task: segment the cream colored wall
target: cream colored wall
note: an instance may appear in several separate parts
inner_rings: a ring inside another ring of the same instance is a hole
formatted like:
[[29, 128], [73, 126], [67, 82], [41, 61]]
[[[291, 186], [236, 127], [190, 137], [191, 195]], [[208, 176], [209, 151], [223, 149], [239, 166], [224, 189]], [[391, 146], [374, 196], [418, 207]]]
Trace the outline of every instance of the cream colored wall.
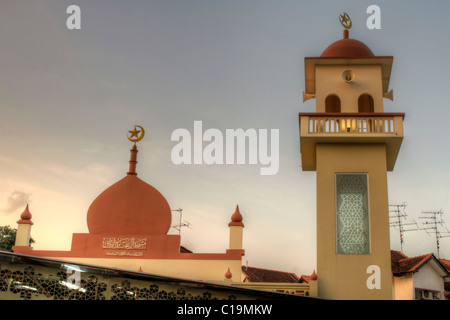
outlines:
[[443, 299], [444, 284], [444, 280], [439, 274], [439, 269], [438, 271], [433, 267], [432, 263], [427, 263], [414, 274], [404, 275], [400, 277], [393, 277], [393, 282], [395, 297], [393, 297], [397, 300], [415, 300], [415, 288], [428, 291], [440, 292], [441, 299]]
[[275, 282], [252, 282], [230, 283], [230, 284], [237, 287], [250, 288], [262, 290], [268, 290], [281, 292], [300, 295], [304, 295], [313, 297], [317, 297], [314, 292], [314, 287], [315, 281], [312, 281], [313, 285], [305, 283], [297, 283]]
[[18, 225], [15, 242], [15, 246], [29, 246], [30, 235], [31, 229], [31, 224], [29, 224], [19, 223]]
[[241, 226], [230, 226], [230, 234], [229, 249], [242, 249], [243, 241], [243, 227]]
[[[68, 261], [99, 266], [112, 267], [134, 271], [138, 271], [140, 267], [143, 272], [161, 275], [195, 280], [212, 281], [224, 281], [225, 275], [229, 267], [232, 274], [232, 280], [239, 282], [241, 279], [241, 260], [197, 260], [179, 259], [175, 260], [169, 259], [113, 259], [91, 258], [71, 258], [65, 257], [63, 261]], [[57, 257], [48, 257], [51, 259], [62, 259]]]
[[[318, 144], [316, 148], [317, 160], [317, 273], [319, 281], [319, 296], [324, 298], [339, 299], [392, 299], [392, 279], [390, 254], [388, 204], [386, 159], [386, 148], [384, 144]], [[359, 255], [351, 254], [336, 254], [336, 223], [335, 200], [335, 173], [368, 173], [370, 237], [370, 254]], [[366, 272], [370, 265], [378, 265], [381, 270], [381, 289], [367, 289], [366, 282], [369, 276]]]
[[[366, 93], [371, 95], [374, 101], [374, 112], [383, 112], [383, 101], [381, 65], [338, 65], [334, 66], [328, 65], [316, 65], [316, 112], [325, 112], [325, 99], [330, 94], [335, 94], [340, 98], [341, 104], [341, 112], [354, 113], [358, 112], [358, 99], [360, 95]], [[347, 83], [342, 79], [342, 73], [346, 70], [351, 70], [355, 76], [353, 82]]]
[[393, 277], [394, 299], [397, 300], [412, 300], [414, 299], [414, 295], [413, 280], [412, 275], [404, 275], [406, 276], [398, 277]]

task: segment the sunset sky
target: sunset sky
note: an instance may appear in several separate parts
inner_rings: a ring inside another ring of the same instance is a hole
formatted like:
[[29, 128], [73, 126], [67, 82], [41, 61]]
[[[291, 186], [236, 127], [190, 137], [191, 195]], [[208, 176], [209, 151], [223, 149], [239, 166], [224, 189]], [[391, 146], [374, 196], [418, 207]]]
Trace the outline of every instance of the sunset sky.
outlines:
[[[165, 196], [172, 209], [183, 208], [183, 217], [192, 227], [181, 229], [182, 244], [195, 252], [225, 252], [228, 246], [229, 222], [237, 203], [244, 218], [244, 262], [251, 266], [308, 274], [316, 268], [316, 174], [301, 171], [298, 112], [315, 112], [315, 99], [302, 103], [304, 84], [304, 57], [317, 57], [330, 44], [342, 38], [339, 15], [346, 11], [353, 21], [350, 37], [364, 42], [378, 56], [394, 56], [390, 87], [394, 92], [394, 102], [384, 99], [384, 112], [405, 112], [404, 139], [394, 171], [388, 174], [389, 203], [406, 204], [407, 222], [415, 221], [422, 227], [421, 212], [442, 210], [446, 228], [450, 229], [450, 89], [449, 1], [407, 1], [183, 0], [24, 1], [18, 0], [0, 3], [0, 225], [17, 226], [16, 222], [28, 202], [33, 216], [32, 236], [36, 241], [34, 248], [45, 250], [69, 250], [73, 233], [87, 233], [86, 214], [91, 202], [105, 189], [126, 175], [132, 143], [125, 136], [137, 124], [146, 129], [146, 136], [138, 144], [138, 177], [155, 187]], [[170, 141], [174, 130], [182, 128], [194, 133], [194, 121], [202, 121], [203, 129], [214, 128], [224, 133], [226, 129], [279, 129], [279, 171], [276, 175], [260, 176], [261, 165], [175, 165], [170, 158], [176, 142]], [[420, 230], [406, 233], [403, 253], [410, 256], [436, 252], [435, 236]], [[68, 5], [78, 5], [81, 9], [81, 30], [69, 30], [66, 26]], [[378, 5], [381, 10], [381, 30], [369, 30], [366, 25], [369, 5]], [[450, 259], [450, 237], [441, 239], [440, 257]], [[391, 248], [400, 251], [399, 231], [391, 228]], [[174, 212], [174, 223], [178, 223], [178, 213]]]

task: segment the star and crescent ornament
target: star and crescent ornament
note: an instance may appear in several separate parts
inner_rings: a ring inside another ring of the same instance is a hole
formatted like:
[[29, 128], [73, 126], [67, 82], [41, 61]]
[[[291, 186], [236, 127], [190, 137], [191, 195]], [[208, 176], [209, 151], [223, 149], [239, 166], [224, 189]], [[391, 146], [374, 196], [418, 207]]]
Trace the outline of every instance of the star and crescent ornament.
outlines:
[[[133, 130], [127, 132], [131, 133], [130, 134], [130, 136], [127, 135], [128, 140], [129, 140], [136, 143], [136, 142], [141, 141], [145, 134], [145, 130], [141, 126], [137, 125], [135, 125]], [[139, 129], [141, 130], [138, 130]]]
[[352, 22], [350, 18], [347, 13], [344, 12], [344, 14], [339, 16], [339, 19], [341, 24], [344, 28], [348, 30], [349, 29], [352, 27]]

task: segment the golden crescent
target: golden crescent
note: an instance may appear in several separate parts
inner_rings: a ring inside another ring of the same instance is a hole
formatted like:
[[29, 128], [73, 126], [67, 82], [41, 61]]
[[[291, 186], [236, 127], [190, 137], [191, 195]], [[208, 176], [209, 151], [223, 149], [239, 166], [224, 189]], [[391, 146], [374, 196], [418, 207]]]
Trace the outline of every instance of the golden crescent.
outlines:
[[143, 127], [138, 125], [135, 125], [135, 129], [136, 127], [141, 129], [141, 133], [140, 136], [134, 139], [131, 138], [127, 136], [128, 140], [132, 141], [133, 142], [137, 142], [141, 140], [142, 140], [145, 135], [145, 131]]
[[[352, 26], [352, 22], [350, 18], [347, 13], [344, 13], [344, 15], [340, 15], [339, 19], [342, 26], [346, 29], [350, 29]], [[347, 19], [349, 23], [347, 24], [349, 25], [344, 24], [344, 19]]]

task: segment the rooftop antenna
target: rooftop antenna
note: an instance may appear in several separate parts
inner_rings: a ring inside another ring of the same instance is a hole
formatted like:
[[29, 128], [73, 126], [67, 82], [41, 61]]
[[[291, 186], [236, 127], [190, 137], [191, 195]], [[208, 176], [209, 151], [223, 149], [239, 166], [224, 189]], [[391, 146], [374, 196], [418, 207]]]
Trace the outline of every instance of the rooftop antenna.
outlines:
[[[439, 244], [440, 238], [450, 237], [450, 231], [445, 227], [444, 222], [442, 218], [443, 213], [442, 209], [438, 211], [426, 211], [422, 212], [422, 216], [418, 218], [423, 219], [427, 220], [422, 224], [430, 226], [422, 229], [426, 231], [429, 236], [430, 233], [435, 234], [436, 240], [437, 252], [437, 256], [439, 260], [439, 256], [440, 242]], [[440, 231], [438, 227], [439, 226], [445, 229], [445, 231]], [[429, 232], [427, 230], [433, 230]]]
[[[393, 208], [393, 209], [388, 212], [392, 213], [394, 214], [389, 216], [389, 218], [393, 220], [390, 222], [390, 226], [396, 228], [396, 230], [398, 226], [400, 237], [401, 252], [403, 252], [404, 237], [403, 236], [404, 232], [411, 231], [416, 231], [420, 229], [415, 221], [406, 223], [403, 221], [407, 216], [406, 212], [405, 211], [406, 207], [406, 203], [402, 203], [404, 204], [388, 205]], [[415, 229], [414, 227], [410, 226], [415, 226]]]
[[180, 236], [181, 232], [181, 228], [183, 227], [186, 227], [191, 228], [192, 225], [188, 222], [186, 221], [182, 222], [182, 213], [183, 209], [179, 208], [179, 209], [172, 210], [170, 211], [175, 211], [179, 212], [179, 223], [171, 226], [173, 228], [177, 230], [178, 230]]

